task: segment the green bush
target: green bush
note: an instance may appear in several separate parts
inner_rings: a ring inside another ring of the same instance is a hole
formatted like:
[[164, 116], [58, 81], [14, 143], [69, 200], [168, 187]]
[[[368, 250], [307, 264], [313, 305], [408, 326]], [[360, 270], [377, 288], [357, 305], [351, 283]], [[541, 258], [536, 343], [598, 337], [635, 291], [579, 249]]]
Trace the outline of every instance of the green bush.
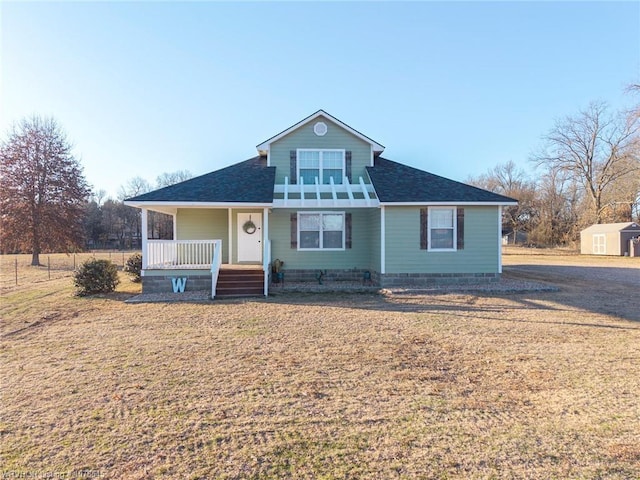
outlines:
[[142, 256], [139, 252], [129, 257], [123, 270], [131, 277], [131, 281], [137, 283], [141, 282]]
[[90, 259], [81, 264], [74, 273], [74, 285], [76, 288], [76, 295], [83, 296], [98, 293], [106, 293], [114, 291], [119, 281], [116, 265], [107, 260]]

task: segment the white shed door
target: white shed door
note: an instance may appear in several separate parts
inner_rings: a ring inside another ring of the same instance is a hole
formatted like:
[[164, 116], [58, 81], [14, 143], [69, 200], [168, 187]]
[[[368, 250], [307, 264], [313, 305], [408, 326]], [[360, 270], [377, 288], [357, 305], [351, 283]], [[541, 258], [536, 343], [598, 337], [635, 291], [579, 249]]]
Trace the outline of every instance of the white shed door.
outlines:
[[262, 213], [238, 213], [237, 216], [237, 262], [262, 262]]
[[597, 254], [604, 255], [606, 254], [606, 235], [602, 234], [593, 234], [593, 254]]

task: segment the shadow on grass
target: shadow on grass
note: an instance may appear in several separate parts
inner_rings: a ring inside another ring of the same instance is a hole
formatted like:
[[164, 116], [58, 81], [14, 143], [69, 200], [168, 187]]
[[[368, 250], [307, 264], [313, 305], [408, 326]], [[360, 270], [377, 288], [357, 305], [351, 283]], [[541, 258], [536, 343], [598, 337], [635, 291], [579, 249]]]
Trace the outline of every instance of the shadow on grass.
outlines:
[[[347, 294], [299, 293], [268, 298], [267, 302], [288, 305], [310, 305], [318, 307], [342, 307], [378, 311], [418, 313], [450, 313], [456, 317], [471, 320], [478, 318], [508, 322], [550, 324], [617, 329], [639, 330], [640, 326], [626, 326], [607, 323], [543, 320], [538, 321], [503, 315], [507, 309], [511, 312], [536, 310], [553, 312], [558, 315], [564, 312], [576, 316], [576, 309], [582, 309], [615, 316], [624, 320], [640, 321], [637, 316], [601, 311], [584, 307], [581, 302], [568, 303], [561, 292], [521, 293], [502, 294], [475, 292], [459, 293], [459, 292], [432, 294], [404, 294], [400, 296], [391, 296], [367, 294]], [[499, 304], [489, 306], [475, 304], [479, 298], [503, 299], [513, 303], [504, 306]], [[460, 302], [460, 296], [468, 298], [466, 302]], [[568, 308], [561, 308], [563, 303]]]
[[[337, 306], [358, 309], [394, 312], [436, 313], [449, 312], [459, 317], [472, 318], [481, 313], [483, 318], [507, 321], [535, 322], [531, 320], [516, 320], [505, 318], [504, 311], [526, 311], [535, 310], [555, 312], [556, 316], [567, 312], [567, 321], [541, 321], [537, 323], [550, 323], [608, 328], [637, 329], [634, 325], [627, 327], [608, 323], [578, 322], [572, 320], [580, 310], [609, 316], [623, 320], [640, 321], [640, 309], [635, 303], [640, 287], [640, 269], [634, 268], [542, 265], [513, 265], [504, 267], [503, 277], [510, 280], [536, 282], [556, 287], [559, 291], [547, 292], [514, 290], [505, 292], [485, 291], [435, 291], [427, 293], [419, 291], [388, 295], [374, 292], [294, 292], [272, 288], [273, 295], [264, 300], [255, 297], [206, 300], [191, 300], [187, 302], [211, 305], [221, 304], [225, 305], [261, 301], [273, 304], [292, 305], [307, 305], [333, 307]], [[505, 299], [510, 305], [501, 305], [498, 301], [493, 305], [482, 305], [477, 301], [483, 298]], [[136, 295], [124, 293], [110, 295], [103, 297], [124, 301]]]

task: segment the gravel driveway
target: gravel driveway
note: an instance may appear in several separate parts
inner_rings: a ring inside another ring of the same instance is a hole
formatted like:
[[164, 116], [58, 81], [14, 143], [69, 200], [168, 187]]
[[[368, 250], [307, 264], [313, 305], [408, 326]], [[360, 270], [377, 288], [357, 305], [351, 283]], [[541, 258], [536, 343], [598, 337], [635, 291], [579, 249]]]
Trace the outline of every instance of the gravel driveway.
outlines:
[[561, 283], [572, 278], [593, 282], [594, 289], [598, 287], [604, 282], [610, 285], [616, 284], [640, 287], [640, 269], [636, 268], [607, 267], [601, 266], [539, 265], [512, 265], [505, 267], [505, 272], [537, 272], [541, 274], [547, 274], [550, 282], [559, 281]]
[[503, 275], [507, 278], [545, 282], [559, 287], [558, 300], [571, 306], [618, 316], [631, 320], [640, 321], [640, 258], [610, 257], [600, 257], [573, 255], [504, 255], [503, 260]]

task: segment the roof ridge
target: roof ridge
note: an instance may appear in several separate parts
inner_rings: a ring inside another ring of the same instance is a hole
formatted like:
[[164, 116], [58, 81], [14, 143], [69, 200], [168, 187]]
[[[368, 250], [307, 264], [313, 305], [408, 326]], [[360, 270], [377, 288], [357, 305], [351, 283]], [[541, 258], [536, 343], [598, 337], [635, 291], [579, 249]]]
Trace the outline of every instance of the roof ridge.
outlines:
[[[315, 118], [321, 115], [325, 116], [329, 120], [341, 127], [346, 129], [356, 136], [361, 138], [365, 142], [369, 143], [374, 147], [374, 151], [382, 152], [385, 147], [381, 144], [347, 124], [341, 120], [322, 109], [320, 109], [299, 121], [255, 146], [260, 151], [272, 143], [280, 138], [301, 127]], [[375, 148], [377, 146], [377, 151]]]

